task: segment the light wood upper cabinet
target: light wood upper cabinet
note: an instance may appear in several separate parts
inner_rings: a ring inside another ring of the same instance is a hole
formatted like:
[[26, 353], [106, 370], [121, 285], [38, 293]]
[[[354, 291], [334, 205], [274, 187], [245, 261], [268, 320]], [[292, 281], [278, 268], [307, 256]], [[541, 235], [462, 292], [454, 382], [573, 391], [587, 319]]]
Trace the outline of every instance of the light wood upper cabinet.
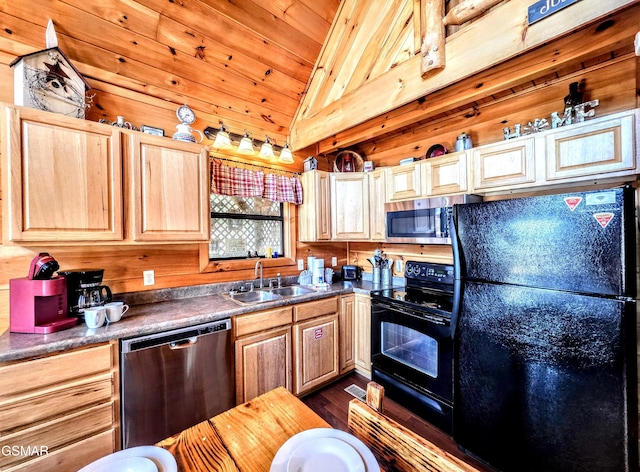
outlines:
[[499, 187], [511, 187], [536, 183], [536, 170], [535, 165], [536, 159], [534, 145], [534, 136], [527, 136], [483, 146], [470, 150], [472, 156], [473, 180], [473, 190], [491, 189]]
[[384, 241], [386, 238], [386, 218], [384, 206], [386, 202], [386, 171], [382, 168], [368, 173], [369, 187], [369, 213], [370, 223], [369, 232], [370, 240], [377, 241]]
[[331, 193], [331, 224], [333, 240], [369, 240], [370, 230], [369, 211], [370, 207], [368, 174], [364, 173], [332, 173], [330, 177]]
[[209, 161], [208, 154], [201, 145], [170, 140], [141, 133], [127, 133], [127, 156], [131, 172], [129, 180], [131, 209], [130, 216], [132, 239], [136, 241], [208, 241], [210, 216], [209, 199]]
[[422, 194], [425, 196], [448, 195], [462, 193], [468, 191], [467, 178], [467, 154], [463, 152], [426, 159], [422, 164], [422, 176], [423, 190]]
[[298, 237], [300, 241], [309, 242], [331, 240], [331, 210], [330, 175], [328, 172], [313, 170], [302, 174], [301, 178], [304, 194], [304, 203], [298, 207]]
[[111, 241], [123, 239], [122, 163], [121, 133], [117, 129], [100, 124], [27, 108], [2, 105], [1, 137], [3, 164], [3, 184], [4, 226], [3, 235], [5, 242]]
[[634, 147], [634, 113], [625, 112], [592, 121], [587, 121], [582, 124], [563, 127], [546, 134], [546, 179], [550, 181], [561, 179], [567, 179], [602, 174], [606, 174], [610, 177], [616, 174], [627, 175], [636, 170], [636, 157]]
[[386, 176], [387, 198], [388, 202], [417, 198], [422, 196], [422, 171], [421, 162], [416, 162], [412, 164], [402, 165], [386, 168]]
[[94, 461], [119, 449], [119, 385], [117, 343], [98, 345], [44, 357], [0, 364], [0, 382], [3, 386], [0, 396], [0, 435], [5, 446], [31, 447], [46, 448], [46, 453], [29, 455], [13, 454], [0, 454], [0, 469], [15, 471], [77, 470]]

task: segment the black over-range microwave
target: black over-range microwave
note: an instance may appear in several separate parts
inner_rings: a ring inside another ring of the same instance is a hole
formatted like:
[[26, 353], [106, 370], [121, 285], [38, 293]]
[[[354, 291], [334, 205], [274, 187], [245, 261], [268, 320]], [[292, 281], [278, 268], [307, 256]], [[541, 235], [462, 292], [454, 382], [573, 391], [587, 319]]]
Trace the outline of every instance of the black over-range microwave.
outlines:
[[482, 197], [475, 195], [454, 195], [395, 202], [385, 204], [386, 224], [386, 241], [394, 243], [437, 244], [451, 244], [449, 224], [453, 204], [462, 204], [482, 201]]

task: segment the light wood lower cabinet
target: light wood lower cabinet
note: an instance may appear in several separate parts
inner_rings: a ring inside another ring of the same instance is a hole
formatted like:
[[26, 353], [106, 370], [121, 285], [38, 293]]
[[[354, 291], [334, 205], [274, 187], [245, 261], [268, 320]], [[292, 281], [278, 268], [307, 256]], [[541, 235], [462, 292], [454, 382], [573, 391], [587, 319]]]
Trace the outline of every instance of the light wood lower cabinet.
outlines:
[[277, 387], [282, 386], [292, 391], [292, 307], [285, 307], [233, 317], [234, 328], [236, 333], [235, 350], [236, 378], [236, 401], [239, 405]]
[[285, 307], [277, 308], [234, 317], [236, 374], [236, 402], [242, 403], [279, 386], [283, 386], [296, 395], [302, 394], [330, 380], [339, 375], [339, 328], [338, 297], [332, 297]]
[[355, 327], [354, 356], [355, 367], [357, 372], [371, 379], [371, 303], [370, 296], [362, 294], [356, 293], [354, 304], [354, 323]]
[[340, 316], [339, 320], [340, 334], [339, 344], [340, 348], [340, 375], [354, 369], [355, 363], [355, 357], [354, 341], [355, 337], [354, 328], [355, 296], [352, 294], [340, 296]]
[[331, 315], [314, 318], [304, 322], [295, 324], [293, 333], [295, 349], [295, 385], [294, 394], [299, 395], [308, 391], [334, 378], [339, 375], [338, 335], [338, 313]]
[[51, 356], [9, 363], [0, 364], [0, 445], [3, 449], [0, 459], [0, 471], [15, 471], [78, 470], [93, 461], [119, 449], [119, 399], [118, 348], [115, 342], [75, 350]]

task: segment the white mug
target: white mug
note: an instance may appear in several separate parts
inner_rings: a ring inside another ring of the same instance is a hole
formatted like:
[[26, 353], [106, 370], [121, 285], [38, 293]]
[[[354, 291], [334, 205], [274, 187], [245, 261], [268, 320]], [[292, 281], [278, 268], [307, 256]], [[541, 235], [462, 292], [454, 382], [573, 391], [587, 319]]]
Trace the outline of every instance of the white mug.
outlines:
[[88, 328], [93, 329], [101, 327], [105, 323], [106, 315], [106, 308], [102, 306], [100, 307], [85, 308], [84, 313], [85, 322]]
[[106, 312], [106, 319], [107, 323], [118, 322], [122, 317], [129, 309], [129, 305], [125, 304], [121, 301], [117, 301], [105, 304]]

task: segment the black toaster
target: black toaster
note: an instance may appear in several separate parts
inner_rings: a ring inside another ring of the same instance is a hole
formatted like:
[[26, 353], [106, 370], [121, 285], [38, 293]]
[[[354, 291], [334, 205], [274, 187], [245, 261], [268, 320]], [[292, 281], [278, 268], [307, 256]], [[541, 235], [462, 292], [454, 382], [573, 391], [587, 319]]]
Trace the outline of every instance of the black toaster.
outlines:
[[341, 270], [341, 274], [342, 280], [360, 280], [362, 276], [362, 269], [360, 266], [352, 265], [343, 265]]

